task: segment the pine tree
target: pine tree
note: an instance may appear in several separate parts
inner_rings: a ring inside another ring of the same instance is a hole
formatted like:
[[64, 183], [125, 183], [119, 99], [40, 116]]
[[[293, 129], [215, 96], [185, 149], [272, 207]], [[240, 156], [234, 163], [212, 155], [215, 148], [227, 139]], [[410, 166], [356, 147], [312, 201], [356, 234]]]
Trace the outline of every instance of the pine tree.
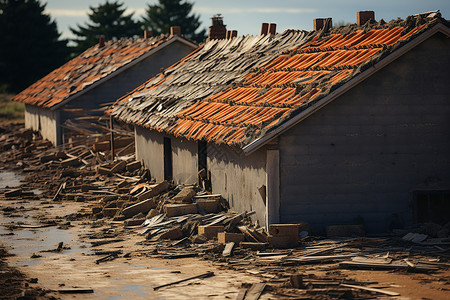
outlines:
[[78, 28], [70, 28], [71, 32], [79, 38], [73, 40], [76, 44], [74, 51], [74, 57], [97, 43], [102, 35], [106, 40], [110, 40], [114, 38], [131, 38], [136, 35], [141, 35], [141, 23], [133, 20], [133, 13], [128, 15], [124, 15], [126, 8], [123, 7], [123, 3], [116, 1], [111, 2], [108, 1], [96, 7], [90, 7], [91, 12], [88, 15], [90, 23], [85, 24], [85, 26], [77, 25]]
[[39, 0], [0, 0], [0, 89], [12, 92], [18, 92], [25, 88], [65, 62], [68, 55], [67, 40], [59, 40], [60, 36], [58, 32], [56, 22], [52, 21], [49, 15], [44, 14], [45, 5], [40, 4]]
[[186, 1], [178, 0], [159, 0], [159, 3], [154, 5], [148, 5], [146, 11], [146, 15], [143, 19], [144, 25], [149, 29], [153, 30], [153, 32], [158, 34], [163, 33], [168, 33], [171, 26], [180, 26], [183, 34], [187, 37], [198, 42], [202, 42], [206, 37], [206, 29], [197, 30], [201, 24], [199, 20], [201, 18], [197, 15], [193, 14], [190, 15], [193, 5], [193, 4]]

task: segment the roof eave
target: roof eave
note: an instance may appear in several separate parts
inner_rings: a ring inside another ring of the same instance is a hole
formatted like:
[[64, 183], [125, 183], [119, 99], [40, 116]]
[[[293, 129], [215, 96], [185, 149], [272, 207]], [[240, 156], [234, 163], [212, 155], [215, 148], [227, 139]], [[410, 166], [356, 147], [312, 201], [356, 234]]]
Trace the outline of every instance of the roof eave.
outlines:
[[172, 36], [169, 40], [158, 46], [154, 48], [127, 64], [121, 67], [117, 70], [96, 82], [91, 85], [85, 89], [71, 96], [57, 104], [49, 108], [52, 110], [56, 110], [79, 97], [95, 88], [100, 85], [116, 76], [146, 59], [150, 56], [163, 49], [173, 43], [177, 41], [182, 43], [190, 47], [194, 50], [198, 47], [198, 45], [187, 40], [181, 37], [176, 35], [177, 36]]
[[311, 106], [273, 130], [261, 137], [256, 139], [242, 148], [243, 152], [248, 155], [256, 151], [270, 141], [299, 123], [346, 92], [375, 73], [414, 48], [438, 32], [445, 34], [448, 38], [450, 35], [450, 28], [440, 23], [434, 26], [429, 30], [414, 39], [410, 42], [395, 51], [374, 65], [352, 79]]

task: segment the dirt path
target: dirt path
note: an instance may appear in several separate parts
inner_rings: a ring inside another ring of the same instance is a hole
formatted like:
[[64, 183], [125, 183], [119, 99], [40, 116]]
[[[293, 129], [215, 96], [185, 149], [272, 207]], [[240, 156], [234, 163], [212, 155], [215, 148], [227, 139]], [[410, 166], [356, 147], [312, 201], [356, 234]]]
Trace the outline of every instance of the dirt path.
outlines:
[[[19, 228], [24, 225], [39, 226], [42, 219], [59, 219], [80, 209], [80, 204], [76, 202], [54, 203], [50, 204], [44, 201], [1, 200], [0, 206], [14, 209], [8, 216], [2, 215], [0, 219], [1, 224], [19, 225], [13, 230], [7, 230], [4, 225], [0, 230], [3, 244], [15, 255], [8, 259], [10, 265], [17, 267], [29, 277], [38, 279], [38, 284], [45, 289], [54, 290], [81, 288], [93, 289], [96, 299], [195, 299], [235, 299], [242, 284], [261, 282], [258, 278], [240, 272], [219, 269], [210, 262], [195, 258], [188, 258], [172, 260], [163, 260], [148, 256], [148, 247], [136, 244], [145, 241], [145, 238], [135, 234], [128, 234], [124, 241], [96, 247], [90, 247], [90, 242], [96, 240], [85, 237], [121, 229], [115, 225], [105, 225], [94, 228], [89, 222], [71, 221], [69, 226], [59, 226], [68, 229], [59, 229], [54, 226], [39, 228]], [[131, 254], [126, 258], [121, 257], [114, 260], [96, 264], [96, 260], [104, 256], [94, 255], [94, 251], [119, 251]], [[192, 280], [154, 291], [153, 287], [197, 275], [211, 270], [215, 275], [209, 278]], [[92, 299], [93, 294], [82, 294], [64, 295], [53, 293], [55, 297], [75, 299]], [[59, 242], [63, 242], [64, 248], [61, 252], [45, 252], [57, 248]], [[261, 299], [267, 299], [271, 296], [266, 293]], [[81, 206], [89, 206], [84, 202]], [[32, 258], [33, 254], [40, 257]]]

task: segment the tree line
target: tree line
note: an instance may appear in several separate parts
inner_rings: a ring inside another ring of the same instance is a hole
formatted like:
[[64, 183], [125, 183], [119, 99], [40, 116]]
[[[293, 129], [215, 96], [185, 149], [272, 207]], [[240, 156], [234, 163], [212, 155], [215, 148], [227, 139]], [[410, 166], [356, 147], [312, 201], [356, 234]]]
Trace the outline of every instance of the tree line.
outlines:
[[0, 0], [0, 92], [6, 92], [17, 93], [72, 58], [78, 55], [98, 42], [101, 36], [107, 40], [142, 36], [144, 30], [152, 30], [155, 34], [168, 33], [171, 26], [181, 26], [183, 34], [187, 37], [198, 42], [204, 41], [206, 34], [206, 29], [200, 29], [201, 24], [199, 15], [192, 13], [193, 4], [182, 0], [161, 0], [155, 5], [147, 5], [145, 14], [140, 20], [136, 20], [134, 13], [127, 14], [125, 4], [118, 1], [106, 1], [97, 6], [89, 6], [88, 22], [70, 29], [75, 38], [70, 40], [62, 39], [55, 22], [49, 15], [44, 12], [46, 5], [39, 0]]

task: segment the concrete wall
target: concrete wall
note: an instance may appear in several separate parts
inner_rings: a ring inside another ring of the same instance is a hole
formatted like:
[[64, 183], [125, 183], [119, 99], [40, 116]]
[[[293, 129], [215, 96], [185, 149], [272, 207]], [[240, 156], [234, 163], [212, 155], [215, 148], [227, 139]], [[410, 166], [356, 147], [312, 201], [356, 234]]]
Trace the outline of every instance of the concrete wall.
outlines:
[[197, 178], [198, 168], [198, 147], [197, 142], [181, 138], [170, 137], [171, 139], [172, 155], [173, 175], [173, 179], [176, 184], [194, 184], [198, 182], [198, 176]]
[[208, 169], [211, 173], [212, 192], [221, 194], [229, 202], [232, 209], [237, 212], [252, 211], [256, 211], [256, 218], [261, 226], [265, 225], [265, 202], [258, 189], [259, 188], [266, 185], [266, 174], [265, 170], [266, 164], [266, 149], [261, 149], [249, 156], [244, 156], [229, 146], [217, 145], [208, 143], [207, 148], [208, 157], [207, 161]]
[[60, 143], [60, 128], [56, 125], [60, 123], [59, 122], [60, 113], [57, 111], [52, 111], [47, 109], [43, 109], [35, 106], [29, 105], [25, 105], [25, 127], [30, 128], [36, 131], [40, 131], [43, 138], [48, 140], [54, 144]]
[[152, 177], [159, 181], [164, 180], [164, 137], [167, 137], [171, 139], [172, 156], [173, 178], [174, 183], [179, 184], [194, 184], [198, 182], [197, 176], [198, 170], [198, 149], [197, 142], [171, 136], [167, 136], [158, 132], [149, 130], [136, 125], [135, 130], [136, 151], [137, 159], [143, 162], [144, 166], [150, 171]]
[[450, 87], [448, 73], [450, 66], [450, 40], [439, 34], [431, 38], [398, 59], [282, 135], [279, 140], [281, 179], [281, 222], [308, 221], [315, 230], [323, 230], [327, 224], [351, 224], [355, 218], [362, 216], [368, 231], [386, 231], [393, 220], [398, 219], [405, 224], [413, 223], [413, 198], [412, 191], [431, 182], [436, 186], [443, 186], [445, 181], [450, 182]]
[[137, 160], [142, 161], [143, 165], [150, 171], [151, 176], [157, 180], [158, 182], [164, 180], [164, 165], [163, 154], [164, 156], [163, 140], [164, 136], [156, 131], [151, 131], [147, 129], [137, 126], [135, 126], [135, 138], [136, 156]]

